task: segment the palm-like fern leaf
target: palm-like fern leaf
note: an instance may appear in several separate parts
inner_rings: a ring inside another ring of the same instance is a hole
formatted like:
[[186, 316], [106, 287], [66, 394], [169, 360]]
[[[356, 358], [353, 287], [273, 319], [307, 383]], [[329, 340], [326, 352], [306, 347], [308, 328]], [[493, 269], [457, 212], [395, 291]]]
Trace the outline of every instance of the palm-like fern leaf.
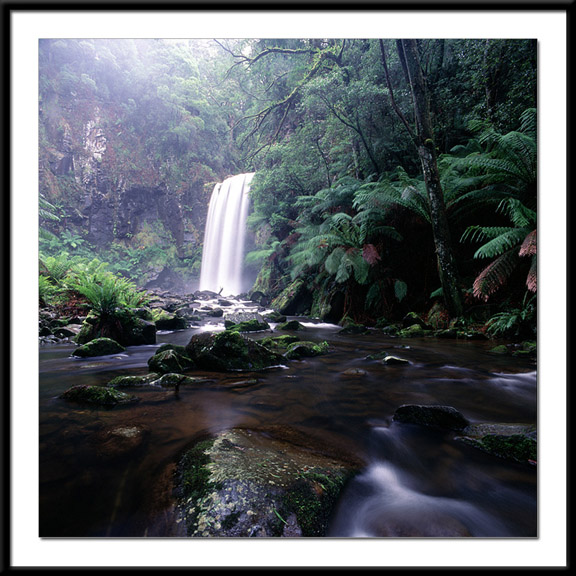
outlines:
[[517, 249], [518, 244], [526, 237], [528, 231], [526, 229], [510, 228], [506, 232], [499, 234], [490, 240], [478, 249], [474, 255], [475, 258], [492, 258], [512, 249]]
[[532, 257], [531, 266], [527, 276], [526, 283], [528, 290], [535, 293], [537, 290], [537, 258], [535, 254]]
[[485, 301], [504, 284], [505, 284], [511, 274], [517, 266], [519, 257], [516, 250], [511, 250], [501, 255], [484, 269], [475, 280], [473, 284], [473, 293], [475, 297]]

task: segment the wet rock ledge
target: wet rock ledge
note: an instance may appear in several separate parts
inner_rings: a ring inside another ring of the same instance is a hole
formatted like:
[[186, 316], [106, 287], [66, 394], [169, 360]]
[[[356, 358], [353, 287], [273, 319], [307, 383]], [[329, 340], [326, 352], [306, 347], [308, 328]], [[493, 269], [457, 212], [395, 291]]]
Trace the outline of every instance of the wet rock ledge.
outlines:
[[[175, 475], [175, 494], [179, 503], [180, 521], [185, 522], [187, 535], [193, 537], [277, 537], [324, 536], [333, 510], [344, 485], [357, 471], [360, 464], [332, 457], [321, 451], [313, 449], [303, 443], [306, 439], [298, 437], [297, 443], [287, 440], [285, 430], [282, 438], [271, 436], [269, 432], [240, 429], [231, 429], [199, 442], [184, 454], [179, 463]], [[300, 435], [293, 432], [294, 439]]]

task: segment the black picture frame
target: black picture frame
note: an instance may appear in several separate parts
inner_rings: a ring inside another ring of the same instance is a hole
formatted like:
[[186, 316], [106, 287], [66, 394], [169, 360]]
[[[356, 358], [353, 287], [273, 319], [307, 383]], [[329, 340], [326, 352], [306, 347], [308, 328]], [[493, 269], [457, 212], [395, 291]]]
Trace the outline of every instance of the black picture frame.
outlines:
[[[157, 556], [164, 559], [163, 563], [143, 567], [140, 558], [131, 552], [113, 552], [111, 564], [83, 565], [84, 557], [72, 565], [63, 555], [48, 554], [45, 564], [35, 556], [50, 545], [30, 546], [29, 564], [22, 562], [22, 551], [18, 556], [19, 563], [13, 565], [15, 540], [18, 534], [13, 528], [14, 519], [23, 513], [12, 498], [15, 484], [26, 480], [14, 466], [14, 456], [21, 448], [16, 422], [23, 418], [22, 407], [15, 404], [15, 387], [33, 385], [33, 377], [22, 368], [23, 356], [16, 353], [24, 335], [20, 313], [23, 302], [19, 296], [29, 278], [21, 278], [21, 260], [28, 257], [21, 243], [23, 222], [16, 211], [16, 196], [35, 194], [14, 187], [22, 160], [13, 145], [21, 117], [13, 114], [20, 94], [11, 92], [19, 65], [13, 16], [21, 14], [40, 19], [56, 14], [74, 13], [89, 29], [90, 23], [82, 20], [86, 14], [108, 12], [113, 16], [122, 13], [135, 13], [126, 36], [140, 36], [137, 14], [152, 15], [156, 12], [170, 13], [176, 19], [181, 12], [202, 14], [217, 11], [221, 17], [247, 12], [255, 15], [261, 12], [273, 14], [278, 11], [301, 12], [303, 20], [313, 12], [337, 15], [352, 12], [387, 14], [392, 18], [397, 12], [408, 12], [414, 17], [425, 14], [458, 12], [463, 15], [473, 12], [493, 14], [495, 21], [506, 13], [527, 14], [557, 13], [566, 15], [566, 55], [571, 51], [571, 22], [573, 1], [546, 2], [533, 0], [499, 2], [495, 0], [473, 1], [380, 1], [353, 3], [341, 2], [316, 2], [312, 4], [299, 0], [278, 3], [262, 2], [160, 2], [149, 1], [116, 3], [112, 0], [93, 2], [37, 2], [1, 0], [3, 107], [1, 131], [3, 148], [1, 171], [5, 181], [2, 209], [4, 219], [1, 270], [6, 277], [2, 285], [3, 306], [0, 314], [2, 362], [4, 370], [2, 436], [2, 541], [0, 567], [5, 572], [53, 569], [134, 569], [161, 570], [212, 569], [261, 570], [298, 568], [317, 569], [447, 569], [490, 568], [569, 569], [568, 522], [564, 528], [566, 557], [541, 556], [551, 564], [530, 564], [530, 546], [521, 549], [521, 557], [486, 559], [486, 565], [470, 566], [464, 561], [457, 567], [448, 562], [453, 553], [449, 548], [441, 553], [448, 563], [442, 567], [430, 560], [430, 566], [420, 566], [419, 551], [406, 550], [404, 563], [390, 565], [386, 543], [381, 543], [378, 551], [367, 553], [368, 543], [355, 543], [356, 549], [350, 545], [349, 561], [338, 566], [318, 542], [304, 544], [305, 548], [290, 541], [281, 553], [264, 551], [248, 542], [208, 542], [209, 551], [198, 564], [193, 544], [185, 552], [186, 560], [178, 560], [174, 550], [190, 544], [179, 542], [166, 543], [167, 549]], [[107, 548], [130, 548], [126, 542], [105, 541], [84, 543], [100, 558], [109, 554]], [[550, 290], [551, 312], [569, 317], [569, 300], [555, 301], [556, 288]], [[569, 347], [569, 331], [562, 322], [557, 334], [559, 352]], [[567, 163], [566, 185], [569, 190], [570, 156], [569, 138], [565, 141], [558, 142], [560, 155], [565, 152]], [[569, 195], [565, 194], [565, 206], [559, 203], [558, 219], [567, 225], [569, 214]], [[569, 258], [560, 278], [561, 295], [569, 286]], [[567, 411], [570, 396], [566, 387], [566, 396], [549, 400], [558, 403], [559, 412]], [[467, 543], [457, 542], [452, 546], [464, 548], [463, 556], [476, 554]], [[569, 80], [572, 63], [568, 58], [566, 72], [567, 102], [570, 102]], [[559, 374], [569, 382], [569, 356]], [[554, 432], [569, 438], [568, 427]], [[69, 541], [65, 544], [70, 554], [77, 542]], [[572, 128], [569, 108], [566, 112], [566, 126]], [[230, 565], [230, 554], [238, 556], [237, 565]], [[567, 470], [568, 458], [559, 469], [561, 475]], [[569, 486], [567, 474], [559, 484]], [[563, 510], [559, 510], [560, 525], [565, 518]], [[36, 543], [36, 535], [30, 534], [30, 543]], [[569, 226], [567, 226], [566, 246], [569, 245]], [[310, 553], [310, 545], [319, 547], [317, 551]], [[23, 416], [33, 421], [36, 413]], [[437, 545], [443, 550], [448, 543], [443, 542]], [[70, 31], [70, 35], [79, 33], [77, 29]], [[263, 565], [260, 555], [268, 559]], [[564, 357], [559, 353], [560, 364]], [[295, 561], [295, 554], [302, 560]]]

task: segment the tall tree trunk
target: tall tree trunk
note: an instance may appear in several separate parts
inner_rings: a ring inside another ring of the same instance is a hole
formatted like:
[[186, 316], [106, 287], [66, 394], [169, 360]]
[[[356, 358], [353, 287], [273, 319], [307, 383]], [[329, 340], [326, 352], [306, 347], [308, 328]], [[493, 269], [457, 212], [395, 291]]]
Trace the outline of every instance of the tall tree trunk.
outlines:
[[463, 311], [462, 297], [459, 282], [459, 277], [453, 252], [446, 212], [442, 187], [439, 174], [431, 121], [428, 92], [426, 82], [421, 69], [416, 40], [401, 40], [403, 55], [401, 56], [405, 59], [413, 100], [416, 124], [416, 144], [428, 195], [432, 227], [436, 251], [438, 270], [443, 292], [444, 300], [448, 311], [452, 317], [460, 316]]

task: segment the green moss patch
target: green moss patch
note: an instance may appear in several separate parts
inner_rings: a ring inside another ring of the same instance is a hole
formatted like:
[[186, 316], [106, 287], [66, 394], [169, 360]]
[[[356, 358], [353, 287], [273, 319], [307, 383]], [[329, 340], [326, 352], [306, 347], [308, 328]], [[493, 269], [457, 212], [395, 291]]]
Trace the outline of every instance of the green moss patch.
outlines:
[[103, 337], [101, 338], [97, 338], [85, 344], [80, 346], [73, 351], [72, 355], [83, 358], [86, 357], [91, 357], [115, 354], [125, 351], [125, 347], [114, 340], [110, 338]]
[[346, 482], [357, 471], [353, 465], [314, 451], [310, 439], [306, 436], [306, 448], [272, 436], [268, 433], [233, 429], [218, 434], [209, 441], [201, 442], [185, 454], [178, 465], [176, 479], [179, 507], [189, 535], [198, 537], [215, 536], [235, 537], [324, 536], [338, 497]]
[[106, 387], [82, 385], [78, 385], [69, 389], [60, 396], [62, 399], [75, 402], [104, 406], [114, 406], [118, 404], [124, 404], [138, 401], [137, 397], [129, 395], [112, 387]]

